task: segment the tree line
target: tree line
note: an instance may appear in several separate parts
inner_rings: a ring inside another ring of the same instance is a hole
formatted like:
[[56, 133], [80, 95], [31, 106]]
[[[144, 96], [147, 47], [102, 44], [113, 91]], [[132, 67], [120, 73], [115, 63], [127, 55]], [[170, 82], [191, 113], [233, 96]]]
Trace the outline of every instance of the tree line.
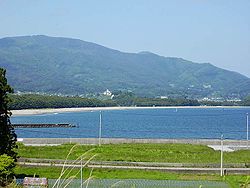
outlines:
[[52, 96], [43, 95], [31, 94], [26, 94], [22, 95], [10, 95], [11, 102], [9, 104], [9, 108], [13, 110], [24, 109], [29, 109], [50, 108], [61, 108], [82, 107], [98, 107], [115, 106], [115, 104], [113, 101], [109, 100], [101, 101], [103, 100], [85, 98], [77, 97], [72, 97]]
[[138, 97], [131, 93], [124, 93], [120, 93], [115, 95], [113, 99], [103, 100], [98, 99], [94, 98], [85, 98], [74, 96], [76, 97], [54, 96], [40, 95], [36, 94], [10, 95], [11, 102], [9, 103], [9, 107], [11, 110], [28, 109], [51, 108], [61, 108], [84, 107], [101, 107], [124, 106], [136, 106], [140, 107], [155, 106], [231, 106], [235, 105], [242, 106], [250, 106], [250, 96], [244, 100], [240, 102], [233, 102], [225, 101], [221, 102], [209, 101], [200, 101], [192, 99], [180, 98], [174, 98], [176, 99], [171, 98], [167, 99]]

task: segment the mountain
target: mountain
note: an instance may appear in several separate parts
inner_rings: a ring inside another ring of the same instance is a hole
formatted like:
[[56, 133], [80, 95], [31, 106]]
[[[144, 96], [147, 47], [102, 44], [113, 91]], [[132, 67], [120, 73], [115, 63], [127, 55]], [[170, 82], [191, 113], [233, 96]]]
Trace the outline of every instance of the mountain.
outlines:
[[231, 97], [244, 97], [250, 93], [250, 79], [238, 73], [218, 68], [208, 63], [196, 63], [179, 58], [159, 56], [150, 52], [132, 53], [126, 53], [104, 47], [96, 44], [75, 39], [55, 37], [39, 36], [8, 37], [0, 39], [0, 67], [7, 68], [7, 75], [9, 83], [14, 87], [15, 91], [24, 91], [52, 93], [73, 94], [75, 95], [102, 92], [107, 89], [112, 90], [131, 91], [138, 95], [145, 96], [175, 96], [198, 97], [216, 96]]

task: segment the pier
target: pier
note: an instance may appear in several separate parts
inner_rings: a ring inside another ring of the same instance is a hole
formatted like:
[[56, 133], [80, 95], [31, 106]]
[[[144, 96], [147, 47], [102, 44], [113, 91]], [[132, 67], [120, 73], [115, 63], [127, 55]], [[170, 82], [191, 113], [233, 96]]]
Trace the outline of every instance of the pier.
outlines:
[[56, 128], [54, 127], [69, 128], [75, 127], [77, 126], [67, 123], [62, 123], [54, 124], [50, 123], [52, 124], [44, 123], [46, 124], [40, 123], [38, 124], [13, 124], [11, 125], [15, 128]]

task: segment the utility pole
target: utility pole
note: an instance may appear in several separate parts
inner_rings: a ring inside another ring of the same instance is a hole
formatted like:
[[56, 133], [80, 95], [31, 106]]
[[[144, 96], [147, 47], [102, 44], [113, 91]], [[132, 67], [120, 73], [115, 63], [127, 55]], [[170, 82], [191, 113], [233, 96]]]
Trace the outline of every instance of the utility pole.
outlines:
[[83, 170], [82, 159], [82, 155], [81, 157], [81, 188], [83, 188]]
[[220, 175], [223, 176], [223, 134], [221, 134], [221, 162]]
[[248, 141], [249, 143], [249, 117], [247, 112], [246, 122], [247, 120], [246, 125], [247, 123], [247, 150], [249, 146], [249, 145]]
[[102, 113], [100, 110], [99, 123], [99, 146], [101, 146], [101, 140], [102, 126]]

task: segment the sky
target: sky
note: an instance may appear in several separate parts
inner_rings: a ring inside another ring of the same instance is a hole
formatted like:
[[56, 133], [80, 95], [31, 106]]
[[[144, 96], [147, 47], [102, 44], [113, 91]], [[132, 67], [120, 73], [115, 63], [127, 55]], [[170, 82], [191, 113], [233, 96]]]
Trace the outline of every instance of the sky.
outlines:
[[229, 70], [236, 71], [250, 78], [250, 0], [0, 0], [0, 38], [11, 36], [38, 35], [43, 35], [76, 38], [86, 41], [93, 42], [114, 49], [126, 52], [136, 53], [142, 51], [149, 51], [167, 57], [179, 57], [199, 63], [211, 63], [216, 66]]

